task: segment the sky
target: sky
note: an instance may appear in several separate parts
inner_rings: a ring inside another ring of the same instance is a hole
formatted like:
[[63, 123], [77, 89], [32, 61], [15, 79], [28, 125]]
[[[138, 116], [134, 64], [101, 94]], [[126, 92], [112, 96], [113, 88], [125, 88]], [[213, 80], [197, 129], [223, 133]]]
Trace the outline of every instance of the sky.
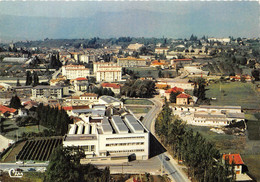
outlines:
[[[259, 23], [259, 2], [255, 1], [190, 1], [185, 1], [105, 1], [49, 1], [45, 2], [37, 1], [24, 1], [26, 2], [17, 1], [10, 2], [4, 1], [0, 1], [0, 20], [2, 15], [10, 15], [30, 17], [67, 18], [94, 18], [98, 15], [104, 13], [108, 15], [128, 13], [130, 17], [132, 12], [149, 12], [151, 16], [150, 24], [153, 24], [154, 16], [162, 16], [162, 21], [156, 20], [157, 25], [163, 26], [160, 33], [156, 32], [155, 31], [154, 36], [187, 36], [192, 34], [194, 32], [198, 34], [213, 36], [213, 33], [223, 37], [230, 35], [245, 37], [259, 37], [260, 24]], [[176, 28], [176, 27], [189, 29], [189, 31], [185, 30], [185, 34], [177, 33], [172, 33], [168, 30]], [[109, 36], [108, 33], [104, 33], [100, 36]], [[143, 19], [143, 14], [140, 14], [140, 19]], [[116, 19], [120, 22], [120, 16]], [[175, 26], [171, 25], [172, 26], [166, 24], [176, 24]], [[168, 16], [165, 20], [164, 14]], [[148, 36], [153, 36], [151, 32]], [[0, 37], [1, 35], [1, 26], [0, 28]], [[137, 23], [134, 27], [139, 26]], [[136, 33], [132, 36], [137, 36]], [[175, 21], [171, 21], [172, 18]], [[121, 32], [125, 30], [122, 29]]]

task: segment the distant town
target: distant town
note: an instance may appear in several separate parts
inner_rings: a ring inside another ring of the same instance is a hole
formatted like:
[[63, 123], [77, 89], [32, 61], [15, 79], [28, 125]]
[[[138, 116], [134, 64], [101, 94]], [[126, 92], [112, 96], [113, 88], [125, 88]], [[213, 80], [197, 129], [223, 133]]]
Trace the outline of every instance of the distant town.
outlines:
[[25, 181], [96, 181], [107, 182], [126, 181], [130, 182], [153, 181], [159, 182], [210, 181], [226, 182], [239, 181], [260, 181], [260, 38], [221, 37], [198, 37], [193, 34], [187, 39], [158, 38], [145, 38], [123, 37], [106, 39], [97, 37], [86, 39], [46, 39], [37, 41], [20, 41], [0, 44], [0, 181], [18, 180]]

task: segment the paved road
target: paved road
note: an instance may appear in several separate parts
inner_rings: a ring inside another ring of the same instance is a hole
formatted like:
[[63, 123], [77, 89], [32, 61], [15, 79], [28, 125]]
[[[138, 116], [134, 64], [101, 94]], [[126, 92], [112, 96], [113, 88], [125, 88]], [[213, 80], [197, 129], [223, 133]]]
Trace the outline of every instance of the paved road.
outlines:
[[21, 169], [25, 171], [26, 171], [30, 168], [34, 168], [37, 171], [41, 169], [43, 170], [46, 169], [46, 168], [48, 164], [44, 163], [27, 164], [23, 164], [9, 163], [0, 163], [0, 169], [7, 172], [11, 169], [13, 168], [14, 169], [20, 168]]
[[[166, 152], [160, 152], [155, 158], [157, 159], [158, 163], [161, 163], [163, 170], [167, 171], [168, 176], [174, 181], [179, 182], [188, 182], [190, 181], [187, 177], [178, 167], [176, 161], [174, 161], [172, 157]], [[154, 104], [154, 106], [148, 113], [144, 118], [143, 122], [146, 127], [151, 131], [151, 135], [155, 134], [154, 128], [155, 120], [160, 111], [161, 111], [162, 107], [163, 104], [161, 99], [159, 98], [152, 98], [154, 99], [150, 99]], [[163, 148], [163, 147], [158, 145], [159, 142], [157, 140], [157, 146], [154, 148], [159, 148], [159, 147]], [[165, 158], [166, 156], [170, 158], [170, 161], [166, 161]], [[155, 136], [154, 138], [153, 136], [154, 140], [156, 140]]]

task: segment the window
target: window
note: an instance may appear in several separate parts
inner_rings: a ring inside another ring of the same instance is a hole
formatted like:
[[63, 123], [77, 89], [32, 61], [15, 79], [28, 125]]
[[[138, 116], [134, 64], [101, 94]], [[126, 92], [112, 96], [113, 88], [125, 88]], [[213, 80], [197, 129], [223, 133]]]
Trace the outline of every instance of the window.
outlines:
[[91, 150], [92, 152], [95, 151], [95, 146], [93, 145], [91, 145]]

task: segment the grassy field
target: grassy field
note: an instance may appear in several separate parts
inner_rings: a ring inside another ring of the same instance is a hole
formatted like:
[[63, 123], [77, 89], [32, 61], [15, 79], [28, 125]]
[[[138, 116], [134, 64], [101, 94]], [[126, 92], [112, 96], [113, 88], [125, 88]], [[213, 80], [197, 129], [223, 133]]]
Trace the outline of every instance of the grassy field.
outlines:
[[259, 94], [255, 89], [255, 85], [251, 83], [231, 82], [229, 83], [217, 83], [211, 84], [205, 89], [209, 89], [206, 92], [206, 97], [211, 98], [216, 98], [216, 100], [211, 101], [212, 106], [213, 105], [231, 105], [242, 106], [242, 108], [255, 109], [260, 109], [260, 98]]
[[259, 182], [260, 178], [260, 171], [259, 173], [260, 165], [260, 155], [242, 155], [243, 160], [246, 165], [247, 165], [249, 172], [249, 174], [253, 175], [253, 177], [255, 177]]
[[152, 105], [154, 104], [150, 101], [146, 99], [126, 99], [124, 102], [124, 104], [128, 104], [141, 105]]
[[127, 109], [130, 109], [134, 114], [147, 113], [148, 113], [151, 108], [152, 107], [127, 107]]
[[16, 139], [16, 135], [21, 136], [23, 132], [27, 133], [31, 132], [35, 132], [36, 133], [41, 132], [45, 129], [48, 129], [45, 127], [40, 125], [38, 131], [38, 126], [33, 126], [19, 127], [17, 126], [14, 119], [8, 119], [4, 121], [4, 129], [5, 133], [4, 136], [11, 139]]

